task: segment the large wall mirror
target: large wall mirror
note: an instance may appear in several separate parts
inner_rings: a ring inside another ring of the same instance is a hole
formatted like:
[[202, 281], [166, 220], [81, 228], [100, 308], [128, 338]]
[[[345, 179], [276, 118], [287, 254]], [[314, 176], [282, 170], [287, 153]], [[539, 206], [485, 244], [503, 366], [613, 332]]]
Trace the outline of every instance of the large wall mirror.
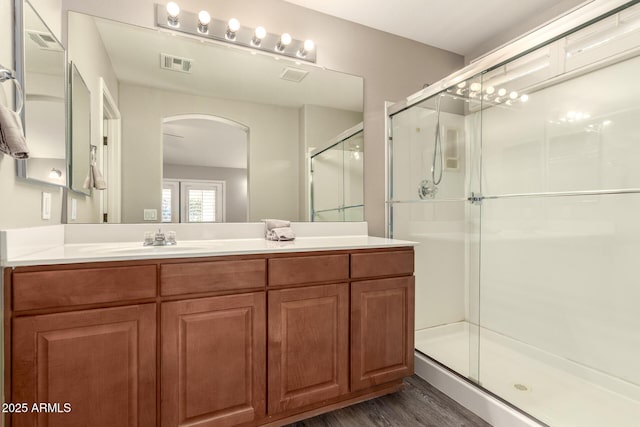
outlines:
[[[161, 30], [151, 30], [69, 11], [68, 28], [69, 58], [79, 67], [92, 93], [103, 98], [97, 82], [102, 81], [119, 110], [118, 140], [113, 149], [119, 150], [121, 187], [120, 206], [116, 207], [124, 223], [161, 222], [240, 222], [274, 218], [302, 221], [311, 220], [310, 153], [363, 120], [363, 78], [272, 55], [250, 51]], [[112, 169], [102, 164], [108, 191], [112, 191], [114, 179], [107, 172]], [[91, 119], [102, 121], [105, 117], [94, 102]], [[103, 158], [114, 158], [105, 151]], [[105, 122], [103, 130], [111, 129]]]
[[23, 85], [25, 100], [23, 116], [25, 134], [30, 156], [28, 160], [18, 160], [18, 173], [20, 177], [50, 184], [63, 186], [67, 185], [66, 91], [67, 71], [65, 50], [31, 4], [26, 2], [16, 2], [16, 70]]

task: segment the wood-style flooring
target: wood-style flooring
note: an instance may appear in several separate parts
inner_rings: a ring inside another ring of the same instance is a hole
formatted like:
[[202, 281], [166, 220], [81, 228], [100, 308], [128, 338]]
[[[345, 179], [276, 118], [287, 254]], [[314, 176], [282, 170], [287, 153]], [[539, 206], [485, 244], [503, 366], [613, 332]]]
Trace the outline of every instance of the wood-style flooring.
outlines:
[[405, 386], [401, 391], [375, 399], [308, 419], [292, 424], [286, 427], [365, 427], [369, 426], [384, 427], [415, 427], [419, 426], [440, 427], [485, 427], [490, 425], [474, 414], [420, 378], [415, 375], [404, 380]]

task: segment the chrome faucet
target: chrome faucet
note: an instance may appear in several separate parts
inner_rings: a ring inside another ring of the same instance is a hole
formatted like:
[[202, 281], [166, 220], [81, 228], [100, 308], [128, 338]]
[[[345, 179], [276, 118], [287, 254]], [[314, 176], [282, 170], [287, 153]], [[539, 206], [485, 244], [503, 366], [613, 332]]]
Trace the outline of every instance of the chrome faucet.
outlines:
[[161, 230], [160, 227], [154, 236], [152, 233], [145, 233], [145, 239], [143, 245], [146, 246], [169, 246], [177, 244], [175, 237], [175, 232], [168, 232], [166, 236]]

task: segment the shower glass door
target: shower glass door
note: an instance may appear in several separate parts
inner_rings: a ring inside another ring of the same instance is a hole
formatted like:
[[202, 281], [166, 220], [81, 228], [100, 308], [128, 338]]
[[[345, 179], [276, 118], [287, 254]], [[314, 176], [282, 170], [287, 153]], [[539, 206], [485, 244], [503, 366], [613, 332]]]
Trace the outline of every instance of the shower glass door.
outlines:
[[311, 221], [364, 221], [364, 142], [362, 126], [360, 128], [333, 145], [311, 156]]
[[[392, 116], [390, 122], [392, 136], [389, 146], [389, 158], [390, 192], [388, 202], [390, 221], [389, 235], [394, 238], [421, 242], [415, 247], [416, 305], [415, 321], [416, 325], [415, 345], [416, 349], [471, 380], [478, 381], [478, 295], [479, 271], [478, 251], [480, 207], [468, 202], [470, 190], [480, 192], [477, 165], [480, 131], [478, 115], [482, 105], [480, 76], [459, 83], [452, 88]], [[460, 95], [473, 93], [475, 97]]]
[[637, 270], [640, 249], [640, 145], [640, 4], [635, 4], [507, 62], [489, 68], [468, 81], [456, 81], [446, 90], [390, 116], [388, 217], [390, 237], [420, 242], [415, 249], [416, 298], [415, 349], [539, 420], [551, 426], [616, 427], [639, 426], [640, 413], [640, 288]]
[[485, 388], [551, 426], [637, 426], [640, 421], [640, 288], [636, 269], [640, 252], [640, 96], [640, 6], [634, 6], [483, 74], [483, 91], [504, 91], [507, 97], [500, 102], [485, 102], [482, 113], [482, 201], [479, 383]]

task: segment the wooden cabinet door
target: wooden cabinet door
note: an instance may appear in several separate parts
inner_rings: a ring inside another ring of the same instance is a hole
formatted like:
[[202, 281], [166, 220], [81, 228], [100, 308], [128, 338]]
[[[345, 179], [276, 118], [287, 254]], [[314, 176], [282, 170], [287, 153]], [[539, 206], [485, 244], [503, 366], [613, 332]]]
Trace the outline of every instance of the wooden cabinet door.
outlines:
[[11, 402], [27, 402], [31, 408], [32, 403], [59, 403], [59, 411], [64, 411], [64, 403], [70, 403], [71, 411], [67, 413], [33, 412], [13, 415], [11, 424], [15, 427], [27, 426], [68, 427], [156, 426], [156, 309], [155, 304], [142, 305], [15, 318], [13, 322], [12, 391]]
[[264, 415], [266, 394], [266, 333], [265, 292], [187, 300], [162, 304], [161, 425], [166, 427], [187, 426], [229, 426], [252, 421]]
[[357, 282], [352, 283], [351, 296], [351, 385], [352, 391], [366, 388], [408, 376], [413, 374], [414, 356], [414, 276]]
[[269, 330], [268, 359], [268, 391], [269, 413], [272, 414], [333, 398], [348, 392], [348, 330], [349, 302], [348, 283], [340, 284], [270, 291], [268, 312]]

